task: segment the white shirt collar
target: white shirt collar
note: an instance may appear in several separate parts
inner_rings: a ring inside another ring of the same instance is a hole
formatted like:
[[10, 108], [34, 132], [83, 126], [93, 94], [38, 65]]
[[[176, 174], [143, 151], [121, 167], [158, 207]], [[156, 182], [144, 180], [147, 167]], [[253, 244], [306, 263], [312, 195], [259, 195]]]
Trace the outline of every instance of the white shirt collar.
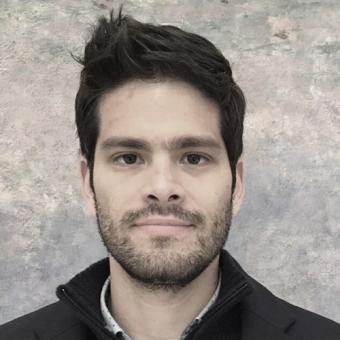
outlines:
[[[109, 310], [107, 303], [107, 297], [109, 296], [109, 292], [110, 276], [109, 276], [104, 283], [101, 291], [100, 300], [100, 305], [102, 314], [106, 324], [106, 328], [117, 336], [117, 335], [121, 334], [123, 340], [132, 340], [124, 331], [113, 317]], [[214, 293], [211, 298], [207, 304], [195, 318], [186, 328], [183, 333], [180, 339], [184, 339], [187, 333], [189, 333], [191, 327], [195, 324], [199, 323], [204, 314], [207, 312], [216, 300], [220, 290], [221, 282], [221, 273], [219, 273], [219, 279], [217, 287]]]

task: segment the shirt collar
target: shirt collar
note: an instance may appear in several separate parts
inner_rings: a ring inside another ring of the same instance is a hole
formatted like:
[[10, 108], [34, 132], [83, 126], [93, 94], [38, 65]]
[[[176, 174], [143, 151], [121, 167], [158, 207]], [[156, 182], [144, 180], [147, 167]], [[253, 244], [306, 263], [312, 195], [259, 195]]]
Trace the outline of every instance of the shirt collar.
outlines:
[[[100, 298], [100, 302], [101, 312], [105, 321], [106, 328], [117, 336], [120, 335], [125, 340], [133, 340], [124, 331], [119, 325], [112, 315], [108, 307], [108, 303], [110, 294], [110, 276], [105, 280], [105, 281], [101, 291]], [[219, 278], [217, 288], [212, 296], [209, 301], [197, 316], [192, 321], [186, 328], [182, 334], [181, 339], [184, 339], [186, 335], [190, 332], [191, 327], [195, 324], [199, 323], [204, 314], [209, 310], [216, 300], [220, 291], [221, 283], [221, 274], [219, 271]]]

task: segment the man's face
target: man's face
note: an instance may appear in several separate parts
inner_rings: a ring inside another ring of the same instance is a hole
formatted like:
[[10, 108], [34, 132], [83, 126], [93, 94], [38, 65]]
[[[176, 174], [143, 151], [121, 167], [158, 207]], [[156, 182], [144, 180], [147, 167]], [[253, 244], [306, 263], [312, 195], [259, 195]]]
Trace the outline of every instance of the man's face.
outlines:
[[[177, 81], [153, 82], [132, 81], [107, 94], [101, 99], [99, 107], [100, 123], [100, 131], [96, 146], [93, 178], [94, 190], [93, 196], [87, 195], [96, 213], [100, 234], [109, 253], [130, 276], [146, 287], [157, 289], [174, 289], [185, 286], [205, 270], [220, 252], [227, 238], [232, 214], [231, 172], [227, 154], [219, 129], [219, 110], [216, 104], [205, 97], [196, 89], [186, 83]], [[85, 190], [89, 191], [88, 168], [83, 175]], [[182, 220], [183, 226], [170, 226], [171, 222], [163, 220]], [[188, 137], [211, 141], [200, 145]], [[143, 143], [131, 143], [132, 139], [141, 141]], [[149, 221], [158, 218], [164, 221]], [[236, 200], [242, 199], [240, 194]], [[239, 182], [236, 191], [240, 189]]]

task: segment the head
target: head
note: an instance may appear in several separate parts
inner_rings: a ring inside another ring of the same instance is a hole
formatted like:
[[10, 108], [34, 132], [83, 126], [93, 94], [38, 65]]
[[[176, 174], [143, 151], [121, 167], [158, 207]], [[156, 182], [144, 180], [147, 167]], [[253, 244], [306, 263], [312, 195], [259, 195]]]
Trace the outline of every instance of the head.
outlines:
[[[227, 238], [233, 214], [237, 213], [243, 197], [243, 183], [242, 140], [245, 100], [242, 92], [233, 79], [229, 63], [217, 48], [205, 38], [169, 25], [158, 26], [139, 22], [130, 17], [122, 15], [121, 10], [117, 17], [101, 18], [94, 30], [91, 39], [86, 45], [84, 58], [78, 60], [83, 64], [79, 89], [76, 99], [76, 120], [81, 152], [81, 170], [85, 196], [96, 217], [103, 241], [111, 257], [134, 279], [148, 287], [168, 288], [183, 287], [200, 274], [218, 256]], [[144, 218], [164, 217], [181, 219], [187, 227], [155, 229], [137, 225]]]

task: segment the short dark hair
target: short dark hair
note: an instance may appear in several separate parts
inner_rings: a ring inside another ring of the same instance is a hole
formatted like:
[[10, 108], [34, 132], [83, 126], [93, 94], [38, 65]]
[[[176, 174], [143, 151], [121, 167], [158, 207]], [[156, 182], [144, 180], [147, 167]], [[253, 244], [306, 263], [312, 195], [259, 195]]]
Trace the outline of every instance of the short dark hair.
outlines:
[[77, 131], [80, 143], [80, 150], [86, 159], [89, 166], [91, 187], [94, 192], [93, 180], [94, 154], [99, 133], [100, 119], [98, 109], [99, 100], [107, 92], [122, 85], [131, 80], [180, 80], [185, 81], [199, 90], [210, 99], [217, 103], [220, 110], [220, 130], [227, 151], [232, 173], [232, 189], [234, 190], [236, 178], [236, 164], [242, 152], [243, 146], [242, 138], [244, 117], [246, 104], [243, 92], [233, 79], [230, 64], [220, 51], [207, 39], [199, 35], [185, 31], [172, 25], [157, 25], [139, 22], [130, 16], [123, 15], [121, 7], [116, 18], [111, 10], [109, 19], [100, 17], [86, 46], [83, 58], [75, 58], [83, 67], [81, 72], [79, 89], [76, 96], [75, 105]]

